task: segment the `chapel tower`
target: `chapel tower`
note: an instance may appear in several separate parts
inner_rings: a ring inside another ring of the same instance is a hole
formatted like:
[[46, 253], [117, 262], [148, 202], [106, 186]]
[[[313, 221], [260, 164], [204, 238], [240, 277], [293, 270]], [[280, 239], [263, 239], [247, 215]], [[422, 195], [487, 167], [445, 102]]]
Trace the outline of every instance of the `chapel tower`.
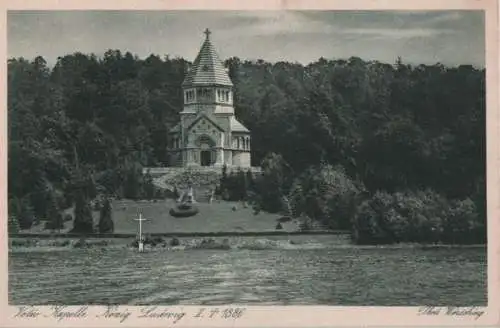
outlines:
[[168, 150], [172, 166], [220, 166], [224, 165], [242, 167], [250, 167], [250, 131], [235, 118], [233, 103], [233, 84], [217, 54], [210, 38], [211, 33], [207, 28], [205, 32], [205, 39], [197, 56], [188, 72], [182, 85], [184, 102], [183, 109], [180, 115], [180, 121], [169, 133], [169, 145]]

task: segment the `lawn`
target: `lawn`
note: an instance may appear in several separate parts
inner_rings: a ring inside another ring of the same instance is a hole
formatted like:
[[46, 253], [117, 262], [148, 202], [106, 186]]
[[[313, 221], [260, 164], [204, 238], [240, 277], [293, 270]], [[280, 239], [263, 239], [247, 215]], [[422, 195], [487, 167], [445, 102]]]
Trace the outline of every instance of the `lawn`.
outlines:
[[[155, 202], [151, 201], [113, 200], [113, 219], [115, 227], [115, 233], [137, 233], [137, 223], [136, 219], [140, 210], [147, 221], [143, 223], [143, 233], [200, 232], [235, 232], [274, 231], [280, 215], [263, 212], [255, 215], [251, 207], [244, 208], [242, 204], [237, 202], [215, 201], [211, 204], [207, 203], [197, 203], [200, 212], [196, 215], [186, 218], [177, 218], [170, 216], [169, 211], [175, 204], [173, 200], [169, 199]], [[21, 231], [36, 233], [51, 232], [43, 229], [43, 221], [40, 225], [32, 227], [29, 231]], [[293, 223], [282, 223], [284, 231], [292, 231], [297, 229], [297, 225]], [[72, 226], [72, 222], [65, 222], [65, 228], [60, 232], [68, 232]], [[95, 225], [99, 218], [99, 212], [93, 211]]]

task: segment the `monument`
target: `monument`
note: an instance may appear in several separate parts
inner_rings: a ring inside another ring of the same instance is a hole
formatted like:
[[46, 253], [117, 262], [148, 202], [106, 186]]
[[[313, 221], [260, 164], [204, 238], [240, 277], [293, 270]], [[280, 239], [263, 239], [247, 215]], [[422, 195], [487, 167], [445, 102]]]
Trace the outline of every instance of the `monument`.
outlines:
[[250, 151], [251, 147], [250, 131], [236, 119], [233, 104], [234, 95], [232, 82], [210, 39], [211, 32], [206, 28], [205, 32], [205, 39], [197, 56], [189, 70], [182, 85], [184, 100], [183, 110], [180, 114], [180, 122], [170, 130], [168, 137], [168, 150], [171, 166], [188, 167], [194, 166], [211, 167], [219, 167], [223, 166], [249, 168], [251, 167]]

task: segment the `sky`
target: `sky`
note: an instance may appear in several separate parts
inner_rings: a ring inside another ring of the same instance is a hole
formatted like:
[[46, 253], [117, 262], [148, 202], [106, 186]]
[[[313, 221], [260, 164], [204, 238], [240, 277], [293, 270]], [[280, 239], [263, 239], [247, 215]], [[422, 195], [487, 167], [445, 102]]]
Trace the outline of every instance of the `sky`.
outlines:
[[50, 66], [56, 63], [57, 57], [76, 52], [93, 53], [100, 56], [108, 49], [118, 49], [123, 52], [128, 51], [144, 59], [151, 54], [174, 57], [178, 56], [193, 61], [205, 37], [203, 32], [207, 27], [212, 31], [211, 38], [222, 60], [235, 56], [245, 60], [289, 61], [307, 64], [323, 57], [327, 59], [346, 59], [352, 56], [389, 63], [394, 63], [398, 55], [408, 64], [434, 64], [438, 62], [451, 66], [466, 64], [483, 67], [485, 63], [485, 37], [484, 12], [478, 11], [282, 11], [10, 11], [7, 15], [8, 57], [21, 57], [32, 59], [39, 55], [44, 57]]

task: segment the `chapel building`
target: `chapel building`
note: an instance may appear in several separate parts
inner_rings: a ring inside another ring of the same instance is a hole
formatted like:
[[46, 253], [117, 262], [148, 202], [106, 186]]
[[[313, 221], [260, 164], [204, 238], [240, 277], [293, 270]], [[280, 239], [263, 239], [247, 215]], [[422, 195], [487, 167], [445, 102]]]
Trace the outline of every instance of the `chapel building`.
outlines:
[[180, 121], [169, 133], [168, 151], [170, 156], [170, 165], [175, 166], [197, 166], [214, 167], [226, 165], [232, 167], [250, 168], [251, 164], [250, 151], [251, 144], [249, 130], [236, 119], [233, 104], [233, 85], [227, 71], [218, 56], [210, 39], [211, 33], [208, 29], [204, 32], [206, 36], [198, 55], [193, 63], [182, 84], [184, 99], [183, 109], [180, 115]]

